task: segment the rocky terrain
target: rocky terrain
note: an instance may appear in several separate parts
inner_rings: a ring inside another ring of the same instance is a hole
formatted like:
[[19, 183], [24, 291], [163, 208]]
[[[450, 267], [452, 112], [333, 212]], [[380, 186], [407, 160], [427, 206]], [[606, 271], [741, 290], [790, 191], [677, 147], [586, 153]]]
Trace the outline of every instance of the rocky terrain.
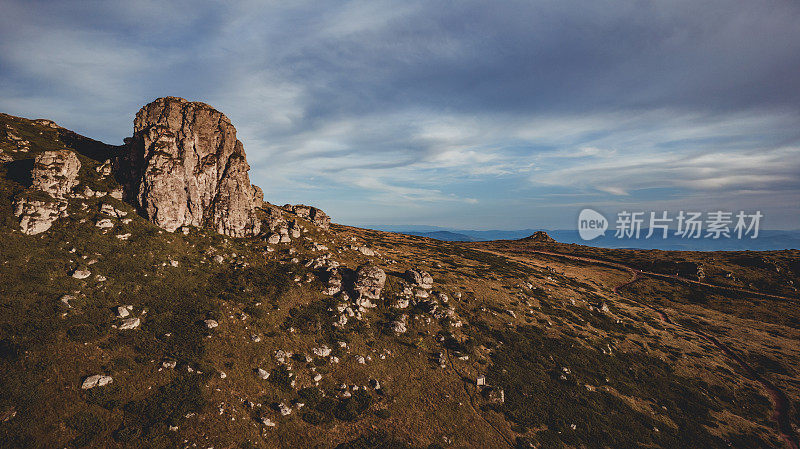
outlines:
[[0, 116], [0, 447], [319, 448], [435, 448], [796, 447], [800, 409], [800, 295], [800, 251], [706, 253], [615, 250], [560, 244], [542, 232], [518, 241], [450, 242], [336, 225], [324, 211], [308, 205], [273, 205], [249, 180], [245, 151], [230, 120], [208, 105], [167, 96], [144, 106], [136, 116], [132, 137], [115, 147], [73, 133], [50, 121]]

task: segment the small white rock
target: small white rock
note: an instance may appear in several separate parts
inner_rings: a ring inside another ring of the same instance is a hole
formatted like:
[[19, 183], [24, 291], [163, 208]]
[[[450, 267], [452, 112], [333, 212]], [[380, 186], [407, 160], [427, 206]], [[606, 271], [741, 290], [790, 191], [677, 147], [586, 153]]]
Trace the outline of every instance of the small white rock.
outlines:
[[162, 367], [166, 368], [167, 369], [173, 369], [177, 366], [177, 362], [173, 360], [168, 360], [170, 361], [166, 361], [162, 362]]
[[112, 382], [113, 382], [113, 378], [110, 376], [98, 374], [87, 377], [84, 381], [81, 387], [84, 390], [93, 388], [97, 386], [104, 386]]
[[141, 323], [141, 320], [137, 317], [129, 317], [131, 318], [124, 319], [122, 323], [119, 328], [121, 330], [129, 330], [137, 328]]

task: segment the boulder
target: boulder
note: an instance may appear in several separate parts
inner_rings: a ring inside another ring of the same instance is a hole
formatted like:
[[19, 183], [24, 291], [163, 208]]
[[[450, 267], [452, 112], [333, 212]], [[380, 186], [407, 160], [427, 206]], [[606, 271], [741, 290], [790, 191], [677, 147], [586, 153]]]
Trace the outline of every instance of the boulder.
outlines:
[[310, 206], [302, 205], [290, 205], [286, 204], [283, 209], [290, 211], [299, 217], [310, 221], [316, 225], [324, 229], [328, 229], [331, 221], [329, 216], [320, 209]]
[[77, 176], [81, 167], [81, 163], [75, 153], [69, 150], [58, 150], [56, 151], [47, 151], [42, 153], [37, 156], [31, 173], [32, 177], [32, 189], [44, 192], [55, 198], [66, 198], [67, 196], [78, 183]]
[[433, 280], [432, 276], [428, 273], [424, 271], [411, 270], [407, 270], [404, 274], [405, 279], [413, 285], [418, 286], [424, 289], [428, 289], [432, 288], [433, 284]]
[[242, 143], [236, 137], [236, 130], [227, 117], [207, 104], [174, 97], [160, 98], [145, 106], [138, 112], [134, 121], [134, 136], [127, 140], [127, 147], [118, 162], [120, 178], [123, 182], [126, 198], [135, 204], [150, 221], [170, 232], [184, 226], [209, 227], [224, 235], [236, 237], [252, 236], [260, 232], [261, 225], [255, 210], [263, 203], [263, 194], [260, 189], [250, 184], [247, 163]]
[[14, 206], [15, 216], [19, 218], [20, 228], [23, 233], [33, 235], [47, 231], [58, 218], [67, 217], [67, 196], [78, 183], [77, 177], [81, 164], [74, 152], [68, 150], [45, 151], [36, 157], [31, 173], [32, 181], [31, 187], [16, 200]]
[[87, 377], [83, 382], [81, 388], [85, 390], [93, 388], [99, 386], [104, 386], [112, 382], [113, 382], [113, 378], [110, 376], [98, 374]]
[[356, 270], [356, 278], [354, 284], [354, 291], [358, 292], [361, 297], [369, 299], [378, 299], [386, 281], [386, 275], [384, 271], [375, 265], [363, 265]]
[[82, 267], [76, 269], [72, 272], [71, 276], [76, 279], [84, 279], [88, 278], [91, 274], [90, 270], [86, 268]]
[[15, 214], [19, 219], [20, 230], [25, 234], [30, 235], [38, 234], [46, 231], [50, 229], [55, 221], [59, 218], [67, 216], [67, 201], [58, 200], [34, 199], [23, 196], [17, 199], [15, 203]]
[[121, 330], [129, 330], [136, 329], [141, 323], [141, 322], [140, 318], [134, 317], [128, 317], [130, 318], [125, 318], [119, 328]]

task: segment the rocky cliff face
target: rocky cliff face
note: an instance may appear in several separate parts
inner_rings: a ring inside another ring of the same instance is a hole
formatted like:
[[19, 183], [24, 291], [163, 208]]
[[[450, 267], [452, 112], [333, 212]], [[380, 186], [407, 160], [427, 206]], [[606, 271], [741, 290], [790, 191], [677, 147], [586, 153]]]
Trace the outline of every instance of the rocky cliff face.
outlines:
[[127, 199], [139, 207], [146, 217], [159, 226], [171, 232], [182, 226], [210, 227], [223, 234], [236, 237], [252, 236], [260, 232], [260, 222], [255, 214], [264, 199], [260, 189], [250, 184], [248, 173], [249, 168], [242, 144], [236, 137], [236, 130], [227, 117], [207, 104], [174, 97], [160, 98], [145, 106], [138, 112], [134, 121], [134, 136], [127, 140], [127, 151], [120, 157], [118, 173], [123, 182]]

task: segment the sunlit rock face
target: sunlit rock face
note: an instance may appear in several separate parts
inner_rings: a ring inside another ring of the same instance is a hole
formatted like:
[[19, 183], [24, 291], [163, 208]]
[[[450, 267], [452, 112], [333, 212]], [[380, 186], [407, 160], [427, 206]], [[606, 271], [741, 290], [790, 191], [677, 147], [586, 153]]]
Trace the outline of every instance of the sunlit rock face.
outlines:
[[127, 140], [127, 149], [119, 160], [119, 176], [124, 185], [127, 199], [137, 205], [148, 219], [164, 229], [171, 232], [183, 226], [209, 227], [222, 234], [237, 237], [251, 236], [259, 233], [261, 224], [256, 215], [256, 210], [264, 199], [260, 189], [250, 184], [248, 173], [249, 169], [242, 144], [236, 137], [236, 130], [227, 117], [207, 104], [174, 97], [165, 97], [156, 100], [142, 108], [135, 117], [133, 138]]
[[31, 174], [32, 184], [26, 192], [15, 200], [14, 212], [19, 221], [21, 232], [30, 235], [35, 235], [49, 230], [57, 219], [68, 216], [67, 211], [67, 197], [78, 183], [78, 175], [81, 164], [75, 153], [69, 150], [45, 151], [37, 156]]

